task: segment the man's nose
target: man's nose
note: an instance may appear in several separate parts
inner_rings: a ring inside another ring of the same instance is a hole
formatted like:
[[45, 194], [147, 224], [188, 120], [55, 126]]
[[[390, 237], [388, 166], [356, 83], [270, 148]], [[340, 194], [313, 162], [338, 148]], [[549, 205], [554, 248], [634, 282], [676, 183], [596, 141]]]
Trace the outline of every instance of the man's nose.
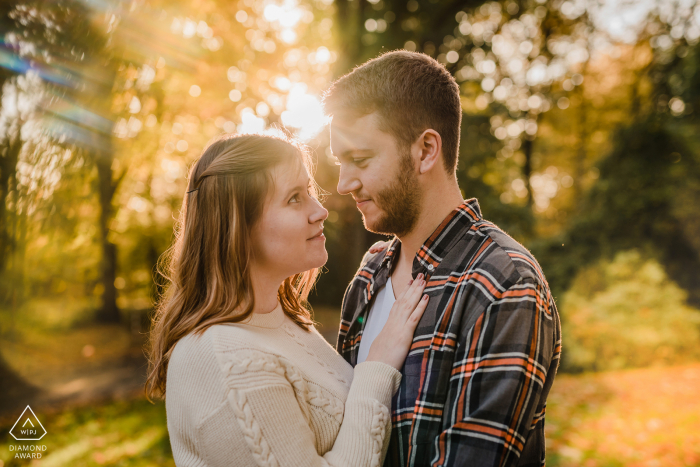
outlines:
[[356, 191], [360, 189], [362, 185], [359, 179], [355, 176], [348, 169], [344, 169], [341, 164], [338, 183], [337, 190], [340, 195], [346, 195]]

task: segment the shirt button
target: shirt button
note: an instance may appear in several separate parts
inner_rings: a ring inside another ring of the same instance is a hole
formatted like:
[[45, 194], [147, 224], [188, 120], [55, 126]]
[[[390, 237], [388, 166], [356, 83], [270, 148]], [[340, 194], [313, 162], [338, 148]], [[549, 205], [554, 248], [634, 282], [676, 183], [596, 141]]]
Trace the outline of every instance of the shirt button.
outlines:
[[435, 267], [431, 264], [430, 263], [427, 267], [428, 270], [432, 271], [434, 268]]

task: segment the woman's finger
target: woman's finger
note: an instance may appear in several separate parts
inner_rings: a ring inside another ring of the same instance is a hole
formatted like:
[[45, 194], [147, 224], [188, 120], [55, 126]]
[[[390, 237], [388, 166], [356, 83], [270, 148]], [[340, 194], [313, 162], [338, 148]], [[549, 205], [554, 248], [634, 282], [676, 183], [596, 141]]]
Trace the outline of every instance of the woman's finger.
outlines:
[[423, 314], [429, 302], [429, 298], [427, 294], [423, 294], [417, 305], [410, 315], [408, 321], [415, 331], [415, 329]]
[[408, 288], [405, 293], [403, 297], [404, 309], [404, 314], [406, 319], [408, 318], [419, 302], [426, 284], [423, 278], [417, 278]]
[[420, 282], [420, 275], [413, 279], [409, 280], [408, 285], [400, 296], [396, 297], [396, 301], [397, 305], [404, 302], [405, 300], [409, 295], [413, 287], [417, 285], [418, 282]]
[[370, 247], [369, 252], [372, 253], [376, 253], [380, 252], [384, 250], [389, 246], [390, 242], [382, 241], [378, 241]]

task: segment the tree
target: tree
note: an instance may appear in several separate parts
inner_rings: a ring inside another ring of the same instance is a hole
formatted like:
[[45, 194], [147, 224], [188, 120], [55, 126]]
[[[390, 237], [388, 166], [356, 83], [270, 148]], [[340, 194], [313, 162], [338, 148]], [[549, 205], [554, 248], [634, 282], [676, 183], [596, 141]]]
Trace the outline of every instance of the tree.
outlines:
[[611, 152], [598, 162], [599, 178], [584, 198], [579, 211], [562, 234], [537, 247], [554, 288], [560, 293], [567, 289], [578, 269], [601, 257], [610, 258], [618, 251], [641, 247], [645, 254], [655, 258], [663, 265], [671, 278], [688, 291], [688, 302], [695, 306], [700, 305], [700, 243], [696, 240], [700, 234], [700, 220], [697, 201], [700, 197], [700, 161], [698, 157], [697, 118], [694, 111], [700, 103], [697, 85], [700, 79], [698, 57], [700, 29], [695, 34], [688, 23], [694, 16], [677, 10], [677, 16], [662, 21], [651, 17], [640, 34], [636, 48], [647, 53], [637, 53], [637, 57], [645, 57], [640, 64], [641, 71], [632, 83], [629, 114], [633, 117], [616, 131]]

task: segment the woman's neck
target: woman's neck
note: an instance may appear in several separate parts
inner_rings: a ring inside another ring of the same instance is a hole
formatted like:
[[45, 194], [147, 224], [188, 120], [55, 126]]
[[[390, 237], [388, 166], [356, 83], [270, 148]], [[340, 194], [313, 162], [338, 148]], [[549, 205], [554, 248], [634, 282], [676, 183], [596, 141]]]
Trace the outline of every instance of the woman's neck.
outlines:
[[255, 304], [253, 312], [263, 314], [271, 312], [277, 307], [278, 301], [278, 290], [285, 278], [280, 280], [278, 276], [269, 272], [259, 268], [253, 267], [251, 271], [251, 278], [255, 300]]

